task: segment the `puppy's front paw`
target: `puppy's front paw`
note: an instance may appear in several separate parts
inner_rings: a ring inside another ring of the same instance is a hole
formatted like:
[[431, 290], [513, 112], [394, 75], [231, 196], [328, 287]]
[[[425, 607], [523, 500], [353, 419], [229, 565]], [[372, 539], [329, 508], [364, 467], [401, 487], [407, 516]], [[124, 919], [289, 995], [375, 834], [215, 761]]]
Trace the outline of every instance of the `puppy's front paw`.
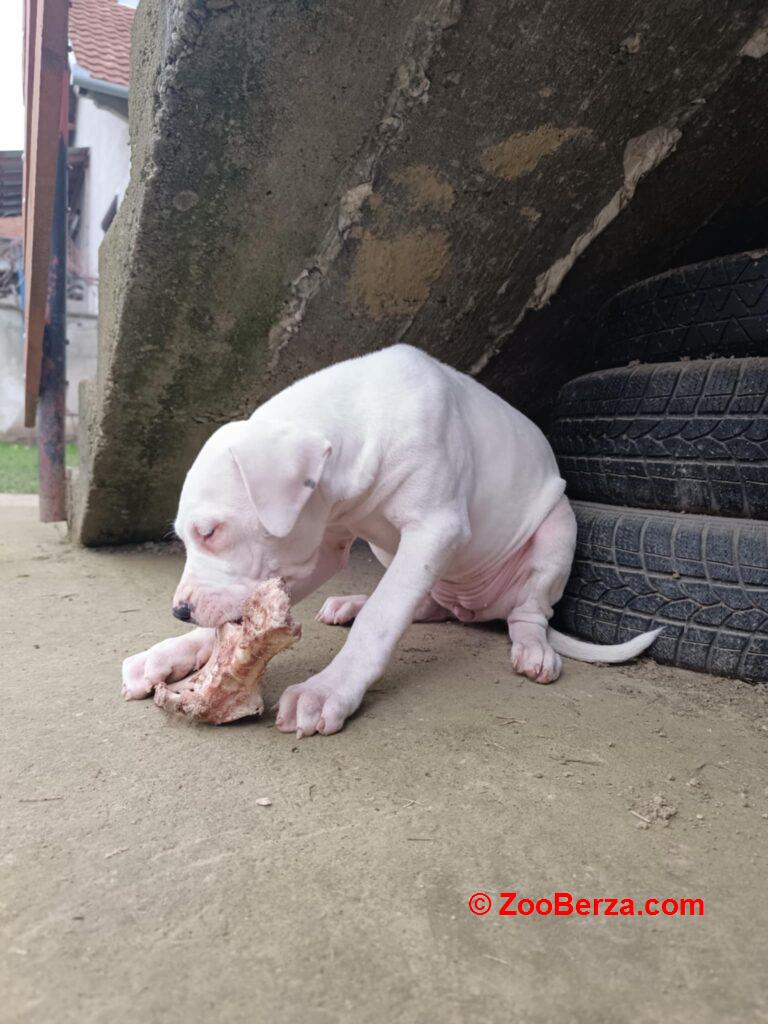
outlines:
[[152, 686], [145, 677], [145, 666], [149, 651], [144, 651], [124, 659], [122, 666], [122, 696], [127, 700], [142, 699], [148, 697], [152, 690]]
[[156, 644], [147, 650], [124, 660], [122, 672], [122, 695], [126, 700], [147, 698], [159, 684], [171, 680], [183, 679], [206, 662], [212, 651], [215, 630], [199, 628], [181, 636], [169, 638]]
[[351, 596], [338, 596], [327, 598], [316, 616], [316, 621], [331, 625], [342, 625], [354, 620], [368, 599], [367, 595], [355, 595]]
[[513, 669], [518, 673], [526, 676], [533, 681], [544, 684], [553, 682], [560, 676], [562, 665], [560, 657], [549, 644], [533, 639], [527, 639], [512, 642], [511, 658]]
[[329, 735], [340, 730], [346, 720], [359, 706], [361, 698], [343, 687], [323, 679], [322, 674], [310, 679], [303, 683], [290, 686], [283, 693], [279, 701], [276, 725], [279, 730], [285, 732], [296, 732], [298, 739], [316, 733]]
[[122, 695], [126, 700], [143, 699], [151, 695], [155, 688], [174, 673], [174, 662], [165, 648], [166, 640], [145, 651], [125, 659], [122, 668]]

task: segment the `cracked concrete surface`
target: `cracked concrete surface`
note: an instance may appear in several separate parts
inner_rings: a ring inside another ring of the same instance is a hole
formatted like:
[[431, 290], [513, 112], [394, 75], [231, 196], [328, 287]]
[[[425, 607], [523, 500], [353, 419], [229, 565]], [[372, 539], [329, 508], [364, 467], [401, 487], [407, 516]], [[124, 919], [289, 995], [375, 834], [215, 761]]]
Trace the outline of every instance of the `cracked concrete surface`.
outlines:
[[[124, 703], [119, 696], [119, 661], [124, 655], [182, 629], [168, 609], [182, 560], [164, 549], [75, 549], [53, 527], [39, 524], [29, 501], [0, 502], [4, 690], [0, 883], [2, 1024], [269, 1022], [576, 1022], [717, 1024], [768, 1020], [764, 967], [768, 912], [762, 899], [768, 831], [768, 701], [765, 689], [658, 667], [647, 661], [608, 668], [567, 662], [561, 682], [541, 688], [511, 675], [504, 633], [449, 624], [412, 626], [385, 676], [341, 735], [298, 742], [275, 731], [270, 718], [217, 729], [173, 720], [150, 702]], [[471, 892], [509, 890], [540, 897], [562, 889], [579, 896], [702, 897], [704, 918], [472, 918], [466, 907]], [[371, 557], [359, 550], [345, 576], [297, 609], [305, 637], [270, 667], [268, 697], [323, 665], [345, 639], [345, 631], [312, 622], [325, 593], [366, 590], [378, 574]]]

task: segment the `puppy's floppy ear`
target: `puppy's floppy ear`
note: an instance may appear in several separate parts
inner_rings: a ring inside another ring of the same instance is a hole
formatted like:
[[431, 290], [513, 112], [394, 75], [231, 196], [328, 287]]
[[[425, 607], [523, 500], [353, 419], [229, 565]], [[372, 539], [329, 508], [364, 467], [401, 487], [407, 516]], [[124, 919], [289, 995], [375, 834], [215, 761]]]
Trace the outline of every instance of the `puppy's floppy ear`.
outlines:
[[229, 446], [229, 451], [238, 469], [251, 502], [264, 528], [271, 534], [280, 538], [287, 536], [295, 525], [301, 511], [321, 477], [325, 463], [331, 452], [331, 443], [320, 434], [299, 428], [288, 422], [272, 420], [251, 420], [243, 422], [241, 434]]

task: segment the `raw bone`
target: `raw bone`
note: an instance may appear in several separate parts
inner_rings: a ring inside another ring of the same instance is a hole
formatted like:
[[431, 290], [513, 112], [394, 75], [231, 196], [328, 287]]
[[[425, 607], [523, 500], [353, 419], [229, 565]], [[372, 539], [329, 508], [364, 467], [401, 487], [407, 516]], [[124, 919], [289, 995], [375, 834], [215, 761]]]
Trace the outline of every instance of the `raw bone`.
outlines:
[[241, 623], [226, 623], [217, 629], [212, 655], [203, 667], [184, 679], [171, 683], [161, 683], [156, 687], [154, 699], [157, 705], [212, 724], [220, 724], [263, 712], [262, 682], [267, 664], [275, 655], [293, 645], [301, 636], [301, 627], [293, 622], [290, 612], [290, 602], [283, 580], [275, 578], [259, 584], [245, 604]]

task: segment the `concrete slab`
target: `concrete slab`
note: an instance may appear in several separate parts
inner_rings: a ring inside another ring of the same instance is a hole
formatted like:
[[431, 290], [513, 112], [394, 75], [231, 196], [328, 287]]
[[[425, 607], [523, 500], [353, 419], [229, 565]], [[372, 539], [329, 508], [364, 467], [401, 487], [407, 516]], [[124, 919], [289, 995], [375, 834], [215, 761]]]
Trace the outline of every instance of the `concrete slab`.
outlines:
[[[300, 375], [403, 339], [489, 381], [501, 394], [541, 420], [563, 381], [588, 369], [600, 280], [617, 289], [644, 272], [666, 269], [686, 240], [728, 207], [739, 224], [754, 221], [764, 193], [765, 84], [760, 60], [742, 55], [749, 40], [760, 50], [764, 0], [703, 0], [694, 7], [654, 0], [610, 4], [429, 0], [239, 3], [228, 0], [141, 0], [134, 23], [130, 104], [131, 182], [100, 252], [99, 353], [96, 379], [81, 390], [80, 469], [71, 493], [73, 535], [87, 545], [156, 539], [166, 531], [185, 472], [207, 436], [222, 422], [243, 416]], [[564, 311], [569, 324], [579, 312], [580, 334], [570, 334], [559, 311], [521, 345], [517, 335], [526, 320], [549, 305], [577, 262], [588, 281]], [[632, 216], [599, 265], [584, 263], [601, 232], [633, 211], [637, 196], [645, 212], [638, 224]], [[679, 149], [681, 157], [658, 191], [652, 185]]]
[[[731, 1022], [768, 1020], [765, 967], [765, 853], [768, 836], [768, 698], [764, 689], [641, 663], [611, 668], [567, 663], [562, 682], [544, 689], [512, 676], [503, 633], [454, 625], [422, 625], [411, 628], [392, 666], [341, 735], [298, 742], [275, 731], [271, 719], [215, 729], [172, 720], [150, 702], [126, 704], [119, 697], [120, 658], [180, 629], [168, 609], [181, 558], [156, 549], [77, 550], [53, 527], [37, 524], [33, 507], [15, 502], [0, 506], [0, 555], [4, 701], [0, 796], [1, 1018], [5, 1024], [127, 1022], [464, 1022]], [[583, 896], [703, 898], [704, 917], [472, 917], [466, 901], [476, 889], [544, 897], [559, 889]], [[320, 594], [298, 609], [306, 631], [300, 645], [272, 664], [270, 695], [319, 668], [343, 642], [346, 632], [312, 622]], [[377, 571], [365, 551], [333, 589], [358, 591], [372, 584]]]

